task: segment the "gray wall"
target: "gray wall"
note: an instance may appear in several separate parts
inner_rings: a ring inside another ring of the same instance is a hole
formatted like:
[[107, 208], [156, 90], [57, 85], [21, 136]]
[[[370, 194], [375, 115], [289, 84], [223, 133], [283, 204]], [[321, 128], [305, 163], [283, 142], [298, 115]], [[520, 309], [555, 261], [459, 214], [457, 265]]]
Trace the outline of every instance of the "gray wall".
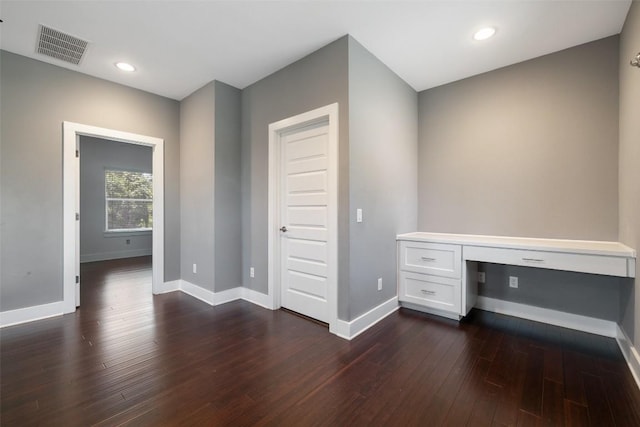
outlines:
[[[413, 89], [350, 36], [349, 41], [349, 119], [350, 241], [349, 313], [347, 319], [351, 320], [397, 294], [396, 265], [396, 234], [417, 230], [417, 141], [418, 137], [417, 92]], [[363, 223], [356, 223], [356, 208], [363, 208]], [[383, 278], [383, 291], [377, 291], [377, 278]]]
[[[339, 102], [339, 186], [339, 258], [339, 318], [346, 319], [348, 315], [348, 287], [342, 285], [348, 283], [349, 268], [348, 253], [348, 234], [349, 212], [348, 189], [349, 164], [348, 151], [349, 144], [348, 123], [348, 38], [344, 37], [242, 90], [242, 221], [242, 268], [243, 286], [267, 294], [267, 260], [268, 248], [267, 239], [268, 199], [268, 125], [276, 121], [333, 103]], [[255, 267], [255, 278], [249, 278], [249, 267]]]
[[[619, 299], [621, 294], [620, 288], [625, 284], [625, 279], [599, 275], [560, 271], [485, 263], [480, 263], [478, 270], [486, 272], [486, 285], [479, 284], [479, 294], [487, 297], [540, 307], [617, 322], [620, 315]], [[518, 277], [518, 289], [513, 289], [508, 286], [510, 276]]]
[[[415, 155], [417, 148], [417, 93], [351, 37], [344, 37], [245, 89], [242, 94], [243, 123], [242, 138], [243, 282], [245, 286], [263, 293], [267, 293], [268, 124], [334, 102], [339, 102], [339, 248], [338, 317], [344, 320], [350, 320], [396, 295], [395, 237], [397, 233], [415, 230], [417, 225], [417, 165]], [[363, 208], [364, 223], [357, 224], [355, 220], [355, 208]], [[250, 267], [255, 267], [256, 278], [252, 279], [247, 275]], [[377, 280], [383, 277], [383, 291], [377, 291]]]
[[180, 249], [178, 244], [180, 235], [179, 190], [179, 104], [175, 101], [2, 51], [0, 55], [0, 122], [0, 180], [0, 217], [1, 262], [0, 310], [5, 311], [48, 303], [62, 301], [62, 121], [69, 121], [163, 138], [165, 153], [165, 282], [180, 278]]
[[[242, 285], [241, 274], [241, 256], [240, 133], [240, 90], [214, 80], [182, 100], [180, 104], [181, 166], [180, 186], [181, 192], [181, 279], [213, 292], [218, 292]], [[193, 273], [193, 263], [197, 264], [197, 273]]]
[[618, 240], [618, 37], [614, 36], [429, 90], [420, 93], [419, 194], [419, 228], [424, 231], [597, 240]]
[[[181, 278], [191, 283], [214, 292], [214, 267], [214, 184], [215, 126], [215, 83], [211, 82], [182, 100], [180, 104], [180, 186], [181, 236], [180, 242], [181, 254]], [[197, 264], [197, 273], [193, 273], [193, 264]]]
[[128, 233], [115, 233], [105, 234], [105, 169], [125, 170], [148, 173], [152, 173], [152, 158], [153, 152], [151, 147], [123, 143], [85, 136], [80, 136], [80, 143], [80, 262], [96, 261], [146, 255], [152, 255], [152, 235], [151, 231]]
[[[597, 240], [618, 240], [618, 37], [614, 36], [422, 92], [419, 96], [419, 230], [426, 231]], [[487, 282], [478, 289], [481, 295], [617, 321], [619, 316], [620, 280], [600, 276], [550, 273], [534, 269], [508, 267], [486, 264]], [[519, 290], [510, 290], [507, 284], [509, 274], [517, 274], [521, 284]], [[588, 296], [576, 304], [576, 295]]]
[[[620, 138], [619, 159], [620, 163], [619, 170], [619, 237], [620, 241], [640, 251], [640, 134], [638, 125], [640, 114], [640, 69], [629, 66], [629, 61], [640, 52], [640, 5], [639, 1], [633, 1], [620, 37], [620, 108], [619, 126]], [[633, 340], [636, 350], [640, 341], [640, 292], [636, 291], [637, 279], [626, 286], [622, 302], [623, 319], [622, 326], [626, 333]], [[640, 263], [636, 260], [636, 271], [640, 273]]]
[[229, 85], [216, 81], [215, 86], [215, 228], [214, 236], [215, 240], [215, 292], [243, 285], [241, 274], [242, 269], [241, 206], [241, 146], [240, 142], [241, 116], [240, 101], [241, 91]]

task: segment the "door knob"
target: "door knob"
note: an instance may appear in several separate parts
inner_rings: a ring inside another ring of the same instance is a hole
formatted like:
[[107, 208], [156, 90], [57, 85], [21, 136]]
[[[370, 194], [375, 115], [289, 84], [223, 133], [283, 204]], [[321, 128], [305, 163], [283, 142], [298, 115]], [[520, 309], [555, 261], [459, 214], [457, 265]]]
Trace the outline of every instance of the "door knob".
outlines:
[[279, 229], [281, 230], [279, 231], [286, 232], [288, 231], [286, 227], [287, 226], [283, 226]]

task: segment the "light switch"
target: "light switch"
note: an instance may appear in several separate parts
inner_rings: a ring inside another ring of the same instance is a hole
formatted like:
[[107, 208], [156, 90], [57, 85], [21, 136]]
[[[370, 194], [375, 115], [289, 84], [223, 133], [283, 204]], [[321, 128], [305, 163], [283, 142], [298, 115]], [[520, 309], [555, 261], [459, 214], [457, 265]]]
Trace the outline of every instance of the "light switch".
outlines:
[[358, 223], [362, 223], [363, 221], [362, 209], [360, 208], [359, 207], [356, 211], [356, 222]]

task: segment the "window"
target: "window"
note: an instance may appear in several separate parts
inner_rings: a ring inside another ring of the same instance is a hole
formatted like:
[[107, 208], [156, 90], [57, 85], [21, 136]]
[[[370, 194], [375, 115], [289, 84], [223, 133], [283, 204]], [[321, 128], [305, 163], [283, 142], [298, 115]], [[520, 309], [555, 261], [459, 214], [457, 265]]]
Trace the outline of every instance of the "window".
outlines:
[[152, 229], [152, 212], [153, 202], [152, 193], [152, 174], [139, 172], [116, 170], [105, 170], [105, 195], [106, 217], [106, 231], [144, 231]]

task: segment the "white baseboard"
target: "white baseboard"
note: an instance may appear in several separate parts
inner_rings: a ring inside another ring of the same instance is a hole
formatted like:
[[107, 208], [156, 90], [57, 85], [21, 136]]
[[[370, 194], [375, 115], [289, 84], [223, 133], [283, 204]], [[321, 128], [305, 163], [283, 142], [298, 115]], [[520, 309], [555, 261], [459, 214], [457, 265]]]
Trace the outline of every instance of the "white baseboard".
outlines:
[[348, 322], [343, 320], [338, 319], [335, 327], [329, 331], [343, 338], [350, 340], [356, 337], [389, 315], [398, 310], [399, 306], [397, 296], [390, 299], [377, 306], [353, 320]]
[[119, 259], [137, 257], [144, 256], [148, 256], [152, 255], [152, 248], [146, 248], [144, 249], [139, 249], [119, 251], [107, 252], [100, 253], [86, 254], [80, 256], [80, 263], [102, 261]]
[[242, 287], [241, 290], [242, 290], [241, 299], [245, 300], [254, 304], [270, 310], [274, 310], [271, 299], [268, 295], [248, 288]]
[[431, 308], [403, 301], [399, 304], [402, 307], [421, 312], [453, 320], [457, 322], [460, 321], [461, 317], [459, 314], [455, 314], [441, 310]]
[[13, 310], [0, 312], [0, 328], [15, 325], [62, 315], [64, 314], [64, 303], [61, 301]]
[[241, 299], [268, 309], [273, 309], [270, 305], [270, 300], [268, 295], [246, 288], [239, 286], [219, 292], [213, 292], [184, 280], [177, 280], [178, 286], [168, 291], [179, 290], [213, 306]]
[[153, 293], [156, 294], [162, 294], [170, 292], [172, 292], [180, 290], [180, 284], [181, 280], [178, 279], [173, 281], [165, 282], [157, 286], [153, 289]]
[[617, 337], [617, 324], [616, 322], [569, 313], [517, 303], [485, 297], [479, 295], [475, 307], [484, 310], [517, 317], [567, 328], [613, 338]]
[[214, 303], [211, 305], [218, 305], [234, 301], [242, 298], [242, 294], [243, 288], [239, 287], [236, 287], [219, 292], [214, 293]]
[[180, 280], [180, 290], [185, 293], [198, 299], [210, 305], [215, 305], [215, 293], [209, 290], [208, 290], [184, 280]]
[[[213, 306], [237, 300], [242, 299], [265, 308], [270, 309], [268, 296], [248, 288], [238, 287], [215, 293], [184, 280], [179, 279], [167, 282], [161, 284], [154, 289], [154, 294], [162, 294], [177, 291], [181, 291], [208, 304]], [[39, 320], [64, 314], [63, 310], [64, 306], [63, 301], [8, 311], [0, 312], [0, 328], [29, 322]]]
[[[240, 286], [223, 291], [215, 293], [183, 280], [179, 280], [179, 290], [200, 300], [208, 304], [213, 306], [241, 299], [270, 310], [274, 310], [271, 299], [268, 295]], [[337, 323], [334, 328], [330, 328], [330, 332], [335, 334], [343, 338], [351, 340], [381, 320], [394, 312], [398, 309], [398, 300], [396, 296], [349, 322], [338, 319]]]
[[632, 342], [623, 330], [617, 325], [617, 334], [616, 339], [622, 353], [626, 360], [632, 374], [639, 388], [640, 388], [640, 356], [635, 348], [632, 344]]

